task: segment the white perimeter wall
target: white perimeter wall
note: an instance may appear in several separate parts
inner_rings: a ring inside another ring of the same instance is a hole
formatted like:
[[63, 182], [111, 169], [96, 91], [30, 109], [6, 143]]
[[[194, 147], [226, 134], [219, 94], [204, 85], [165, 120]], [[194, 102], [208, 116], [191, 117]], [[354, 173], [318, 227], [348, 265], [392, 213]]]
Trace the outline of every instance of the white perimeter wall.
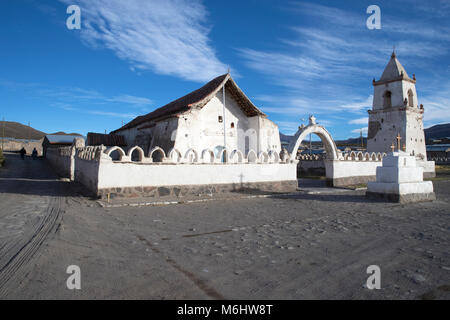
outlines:
[[203, 185], [214, 184], [233, 184], [261, 182], [290, 181], [296, 181], [296, 163], [269, 163], [259, 164], [255, 163], [235, 164], [141, 164], [112, 162], [102, 161], [100, 165], [98, 179], [98, 189], [118, 187], [161, 186]]
[[86, 160], [76, 157], [75, 158], [75, 181], [79, 182], [95, 193], [97, 192], [98, 188], [98, 180], [99, 162], [94, 160]]
[[327, 178], [334, 179], [353, 177], [376, 176], [376, 168], [382, 165], [382, 161], [353, 161], [331, 160], [325, 160], [326, 172]]

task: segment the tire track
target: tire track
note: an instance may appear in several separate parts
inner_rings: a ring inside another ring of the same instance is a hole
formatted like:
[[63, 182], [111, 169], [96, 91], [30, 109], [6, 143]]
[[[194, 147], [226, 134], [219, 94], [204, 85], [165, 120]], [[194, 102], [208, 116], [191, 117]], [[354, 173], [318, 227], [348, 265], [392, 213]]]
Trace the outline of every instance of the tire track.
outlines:
[[213, 288], [208, 285], [207, 282], [201, 279], [191, 272], [181, 266], [174, 260], [166, 255], [160, 250], [154, 246], [151, 242], [144, 237], [138, 234], [137, 238], [142, 242], [148, 246], [152, 251], [158, 255], [163, 259], [173, 268], [185, 276], [200, 290], [209, 297], [213, 299], [220, 300], [226, 300], [223, 296]]
[[34, 230], [31, 237], [24, 241], [20, 248], [0, 269], [0, 297], [6, 297], [13, 284], [14, 287], [17, 287], [17, 282], [12, 280], [20, 277], [23, 273], [21, 272], [28, 264], [50, 234], [56, 232], [59, 223], [61, 219], [62, 205], [62, 199], [59, 197], [52, 197], [46, 211], [44, 216]]

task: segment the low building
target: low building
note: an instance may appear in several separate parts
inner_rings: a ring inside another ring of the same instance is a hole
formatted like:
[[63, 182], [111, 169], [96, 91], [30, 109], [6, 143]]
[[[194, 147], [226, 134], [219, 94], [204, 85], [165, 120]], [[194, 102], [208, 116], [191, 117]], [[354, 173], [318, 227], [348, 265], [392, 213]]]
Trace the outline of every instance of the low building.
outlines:
[[46, 135], [43, 140], [42, 145], [42, 146], [43, 157], [46, 157], [47, 149], [50, 148], [56, 148], [60, 147], [71, 146], [73, 143], [74, 139], [79, 138], [85, 139], [84, 138], [84, 137], [77, 135]]
[[427, 145], [426, 147], [428, 159], [430, 160], [438, 158], [443, 158], [445, 159], [450, 158], [450, 144], [438, 144], [434, 145]]

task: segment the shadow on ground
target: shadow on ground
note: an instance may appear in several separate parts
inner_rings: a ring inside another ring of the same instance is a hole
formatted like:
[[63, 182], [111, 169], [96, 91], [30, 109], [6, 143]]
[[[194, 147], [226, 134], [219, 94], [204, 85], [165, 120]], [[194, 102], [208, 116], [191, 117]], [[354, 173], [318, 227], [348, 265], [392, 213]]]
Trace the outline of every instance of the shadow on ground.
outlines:
[[34, 160], [30, 157], [26, 157], [23, 161], [18, 154], [10, 153], [5, 153], [6, 162], [4, 167], [0, 168], [0, 193], [22, 194], [44, 196], [89, 196], [79, 184], [61, 180], [51, 168], [45, 159], [39, 158]]

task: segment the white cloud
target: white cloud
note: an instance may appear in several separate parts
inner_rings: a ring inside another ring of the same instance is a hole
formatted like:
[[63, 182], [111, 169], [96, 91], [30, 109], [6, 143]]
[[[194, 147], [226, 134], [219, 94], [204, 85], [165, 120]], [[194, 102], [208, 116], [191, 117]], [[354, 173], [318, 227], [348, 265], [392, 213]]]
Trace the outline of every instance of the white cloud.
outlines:
[[218, 59], [208, 37], [209, 29], [206, 25], [207, 11], [199, 0], [148, 0], [144, 1], [134, 0], [98, 0], [94, 1], [86, 0], [59, 0], [67, 4], [79, 4], [82, 14], [82, 21], [81, 36], [85, 43], [94, 47], [105, 47], [111, 50], [120, 58], [129, 62], [133, 69], [151, 70], [159, 74], [176, 76], [184, 79], [198, 81], [206, 81], [226, 72], [227, 66]]
[[367, 127], [362, 127], [364, 128], [355, 129], [350, 132], [360, 134], [362, 130], [363, 135], [367, 135], [368, 129]]
[[371, 109], [372, 105], [373, 95], [370, 95], [366, 100], [362, 101], [357, 101], [341, 105], [340, 105], [338, 109], [352, 111], [360, 111], [362, 110]]
[[[153, 104], [152, 100], [148, 98], [124, 94], [109, 96], [94, 90], [89, 90], [76, 87], [50, 86], [50, 85], [35, 83], [22, 83], [4, 80], [0, 80], [0, 86], [13, 91], [19, 91], [34, 99], [46, 99], [50, 101], [48, 105], [64, 110], [88, 114], [99, 115], [123, 118], [135, 118], [138, 114], [123, 111], [133, 108], [133, 110], [140, 113], [149, 111], [145, 107]], [[87, 105], [90, 108], [82, 108]], [[121, 112], [117, 112], [113, 110], [121, 110]], [[101, 110], [102, 107], [108, 110]], [[91, 109], [93, 105], [96, 109]]]
[[366, 117], [362, 118], [354, 119], [348, 122], [350, 124], [367, 124], [368, 122], [368, 117]]
[[117, 96], [110, 98], [108, 98], [107, 101], [119, 103], [122, 103], [136, 105], [141, 105], [143, 106], [152, 104], [152, 100], [148, 99], [149, 98], [140, 97], [129, 95], [119, 95], [121, 96]]

